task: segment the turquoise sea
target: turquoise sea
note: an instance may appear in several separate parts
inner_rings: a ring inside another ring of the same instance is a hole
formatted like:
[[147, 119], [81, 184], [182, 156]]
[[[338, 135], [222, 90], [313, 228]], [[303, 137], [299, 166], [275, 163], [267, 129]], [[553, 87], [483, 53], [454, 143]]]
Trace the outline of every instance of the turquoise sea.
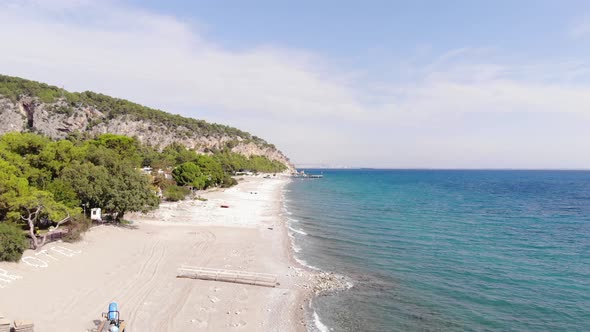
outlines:
[[[323, 170], [324, 179], [311, 180], [295, 179], [285, 190], [285, 206], [298, 258], [310, 266], [344, 275], [354, 284], [349, 290], [313, 299], [311, 316], [316, 318], [315, 329], [339, 331], [590, 331], [590, 171], [478, 171], [448, 170]], [[306, 170], [318, 174], [320, 170]]]

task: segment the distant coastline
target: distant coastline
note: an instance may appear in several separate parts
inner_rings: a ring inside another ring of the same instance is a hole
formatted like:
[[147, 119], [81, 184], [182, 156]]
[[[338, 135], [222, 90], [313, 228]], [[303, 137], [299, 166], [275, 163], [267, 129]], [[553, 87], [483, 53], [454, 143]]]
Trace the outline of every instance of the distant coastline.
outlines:
[[384, 168], [376, 167], [297, 167], [298, 170], [368, 170], [384, 170], [407, 171], [418, 171], [422, 170], [431, 171], [564, 171], [583, 172], [590, 171], [590, 168], [520, 168], [428, 168], [422, 167], [408, 168], [382, 167]]

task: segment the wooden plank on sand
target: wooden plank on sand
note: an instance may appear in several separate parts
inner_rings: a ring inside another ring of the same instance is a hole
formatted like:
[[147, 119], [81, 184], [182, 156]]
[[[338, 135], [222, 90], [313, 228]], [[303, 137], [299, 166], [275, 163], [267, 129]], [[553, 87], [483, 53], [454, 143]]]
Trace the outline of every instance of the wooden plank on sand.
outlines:
[[34, 332], [34, 325], [32, 322], [28, 321], [14, 321], [14, 331], [17, 332]]
[[10, 321], [7, 319], [2, 318], [1, 314], [0, 317], [0, 332], [10, 332]]
[[219, 269], [200, 267], [186, 266], [182, 265], [178, 270], [177, 277], [182, 278], [188, 278], [206, 280], [210, 280], [226, 282], [247, 284], [268, 287], [276, 287], [277, 283], [277, 275], [265, 273]]

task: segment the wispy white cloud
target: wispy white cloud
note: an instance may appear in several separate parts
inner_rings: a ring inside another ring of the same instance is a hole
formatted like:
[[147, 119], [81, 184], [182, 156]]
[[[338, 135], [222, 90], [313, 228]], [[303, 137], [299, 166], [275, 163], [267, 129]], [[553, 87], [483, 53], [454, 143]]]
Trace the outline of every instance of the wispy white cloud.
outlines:
[[[0, 72], [61, 85], [73, 90], [94, 90], [191, 116], [229, 123], [266, 138], [283, 149], [297, 162], [318, 162], [344, 165], [418, 167], [590, 167], [590, 155], [578, 152], [590, 149], [590, 135], [580, 124], [588, 121], [590, 110], [590, 66], [582, 60], [547, 63], [540, 61], [519, 62], [502, 60], [496, 49], [467, 47], [449, 51], [422, 65], [403, 64], [408, 79], [377, 82], [361, 76], [351, 68], [333, 69], [321, 56], [308, 51], [254, 45], [242, 51], [230, 51], [203, 37], [194, 27], [178, 19], [115, 3], [60, 0], [55, 6], [42, 2], [0, 2], [0, 38], [9, 48], [0, 53]], [[547, 136], [539, 133], [547, 127]], [[551, 159], [550, 155], [559, 156], [559, 160]]]
[[173, 18], [119, 6], [75, 3], [79, 6], [65, 7], [58, 19], [48, 13], [45, 7], [30, 6], [24, 10], [5, 7], [0, 16], [1, 26], [0, 37], [7, 45], [11, 45], [12, 52], [3, 52], [0, 56], [4, 72], [21, 73], [77, 89], [92, 88], [154, 103], [163, 98], [185, 108], [197, 106], [279, 115], [305, 116], [310, 114], [339, 115], [354, 114], [362, 111], [361, 106], [352, 98], [353, 92], [334, 75], [329, 76], [313, 70], [313, 65], [303, 53], [266, 47], [262, 48], [255, 47], [243, 52], [229, 52], [202, 38], [187, 25]]
[[559, 114], [570, 113], [585, 116], [590, 116], [590, 109], [586, 106], [590, 104], [590, 86], [581, 84], [568, 84], [562, 81], [552, 83], [537, 81], [519, 80], [507, 77], [503, 73], [512, 69], [497, 66], [472, 66], [456, 68], [450, 71], [429, 73], [424, 80], [405, 87], [397, 87], [391, 103], [395, 106], [389, 110], [393, 113], [423, 113], [429, 116], [436, 116], [436, 114], [455, 113], [489, 112], [500, 113], [514, 112], [539, 113], [555, 113]]
[[585, 18], [578, 21], [574, 24], [571, 27], [568, 32], [571, 37], [578, 39], [586, 38], [590, 38], [590, 16], [586, 16]]

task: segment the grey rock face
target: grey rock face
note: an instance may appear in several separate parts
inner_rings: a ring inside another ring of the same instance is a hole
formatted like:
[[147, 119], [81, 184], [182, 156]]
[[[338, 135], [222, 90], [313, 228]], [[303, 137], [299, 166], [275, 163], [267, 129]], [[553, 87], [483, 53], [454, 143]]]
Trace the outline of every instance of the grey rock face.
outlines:
[[143, 143], [162, 148], [176, 142], [196, 151], [205, 153], [209, 149], [217, 149], [222, 148], [230, 141], [238, 141], [231, 151], [247, 156], [256, 155], [265, 156], [270, 159], [280, 161], [288, 165], [289, 169], [294, 171], [294, 167], [282, 152], [272, 147], [258, 145], [241, 137], [217, 134], [213, 135], [201, 135], [181, 126], [169, 127], [161, 123], [155, 123], [148, 120], [139, 120], [123, 115], [110, 119], [94, 107], [72, 107], [62, 100], [50, 104], [40, 103], [37, 99], [26, 97], [14, 103], [9, 99], [0, 96], [0, 135], [9, 132], [34, 131], [48, 136], [54, 139], [62, 139], [72, 132], [87, 132], [93, 134], [111, 133], [135, 137]]
[[12, 131], [22, 132], [25, 128], [26, 122], [26, 115], [23, 114], [17, 105], [13, 104], [10, 100], [6, 99], [0, 99], [0, 133], [4, 133]]

